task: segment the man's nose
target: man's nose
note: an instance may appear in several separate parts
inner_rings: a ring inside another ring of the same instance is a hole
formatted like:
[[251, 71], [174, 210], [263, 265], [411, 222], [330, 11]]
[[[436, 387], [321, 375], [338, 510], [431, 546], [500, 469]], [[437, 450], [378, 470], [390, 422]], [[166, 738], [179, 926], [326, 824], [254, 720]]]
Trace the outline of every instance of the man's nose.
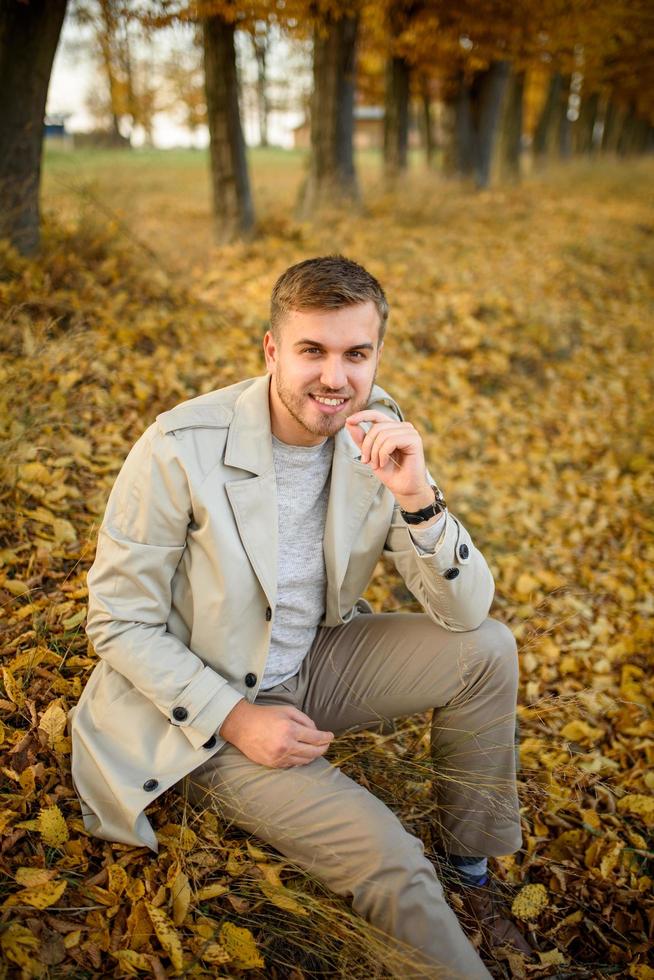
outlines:
[[327, 388], [334, 390], [339, 390], [345, 387], [347, 380], [345, 369], [340, 359], [327, 359], [323, 365], [321, 375], [321, 383]]

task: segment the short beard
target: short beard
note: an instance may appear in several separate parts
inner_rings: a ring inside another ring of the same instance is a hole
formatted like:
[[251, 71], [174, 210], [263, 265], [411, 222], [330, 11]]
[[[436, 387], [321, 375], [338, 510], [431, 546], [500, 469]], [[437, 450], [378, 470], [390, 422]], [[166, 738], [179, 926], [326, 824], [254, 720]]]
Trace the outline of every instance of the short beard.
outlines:
[[[345, 426], [345, 418], [341, 419], [337, 416], [323, 416], [317, 424], [310, 424], [301, 414], [302, 398], [297, 396], [291, 389], [287, 388], [278, 366], [275, 371], [275, 380], [276, 390], [280, 400], [291, 416], [308, 432], [315, 436], [333, 436]], [[376, 370], [365, 398], [358, 405], [355, 401], [350, 407], [349, 415], [364, 410], [369, 401], [376, 376]]]

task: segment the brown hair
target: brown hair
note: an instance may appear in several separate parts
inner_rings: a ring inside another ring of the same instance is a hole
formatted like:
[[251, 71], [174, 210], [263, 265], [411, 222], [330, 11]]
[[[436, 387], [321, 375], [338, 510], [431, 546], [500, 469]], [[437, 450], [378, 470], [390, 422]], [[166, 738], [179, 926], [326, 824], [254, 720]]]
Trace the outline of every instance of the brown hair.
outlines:
[[339, 254], [304, 260], [290, 267], [279, 277], [273, 288], [271, 298], [270, 326], [275, 340], [279, 340], [281, 322], [289, 311], [330, 310], [373, 301], [379, 314], [379, 326], [378, 343], [383, 339], [389, 312], [389, 305], [380, 283], [363, 266]]

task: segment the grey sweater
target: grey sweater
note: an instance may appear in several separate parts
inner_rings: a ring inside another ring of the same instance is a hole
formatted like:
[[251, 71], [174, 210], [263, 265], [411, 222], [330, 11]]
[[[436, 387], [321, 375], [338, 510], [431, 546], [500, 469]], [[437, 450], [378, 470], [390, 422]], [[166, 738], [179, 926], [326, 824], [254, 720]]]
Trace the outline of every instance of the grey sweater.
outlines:
[[[314, 639], [318, 625], [325, 612], [326, 573], [324, 561], [323, 544], [333, 450], [333, 438], [327, 438], [320, 445], [309, 447], [287, 445], [273, 436], [273, 458], [276, 477], [278, 509], [278, 591], [269, 654], [260, 689], [265, 690], [283, 682], [297, 672]], [[411, 535], [422, 554], [432, 552], [445, 524], [444, 514], [435, 524], [424, 530], [411, 529]]]

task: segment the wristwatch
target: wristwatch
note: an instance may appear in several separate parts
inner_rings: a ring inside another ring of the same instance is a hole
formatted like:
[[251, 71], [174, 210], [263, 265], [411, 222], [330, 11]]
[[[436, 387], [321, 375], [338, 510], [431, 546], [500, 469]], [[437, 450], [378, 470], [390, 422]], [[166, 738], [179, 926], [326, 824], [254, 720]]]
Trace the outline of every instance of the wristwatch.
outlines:
[[443, 512], [446, 508], [446, 504], [444, 496], [442, 492], [438, 486], [432, 485], [435, 497], [434, 501], [425, 507], [415, 512], [408, 512], [404, 510], [400, 510], [401, 515], [406, 523], [412, 525], [416, 525], [422, 523]]

